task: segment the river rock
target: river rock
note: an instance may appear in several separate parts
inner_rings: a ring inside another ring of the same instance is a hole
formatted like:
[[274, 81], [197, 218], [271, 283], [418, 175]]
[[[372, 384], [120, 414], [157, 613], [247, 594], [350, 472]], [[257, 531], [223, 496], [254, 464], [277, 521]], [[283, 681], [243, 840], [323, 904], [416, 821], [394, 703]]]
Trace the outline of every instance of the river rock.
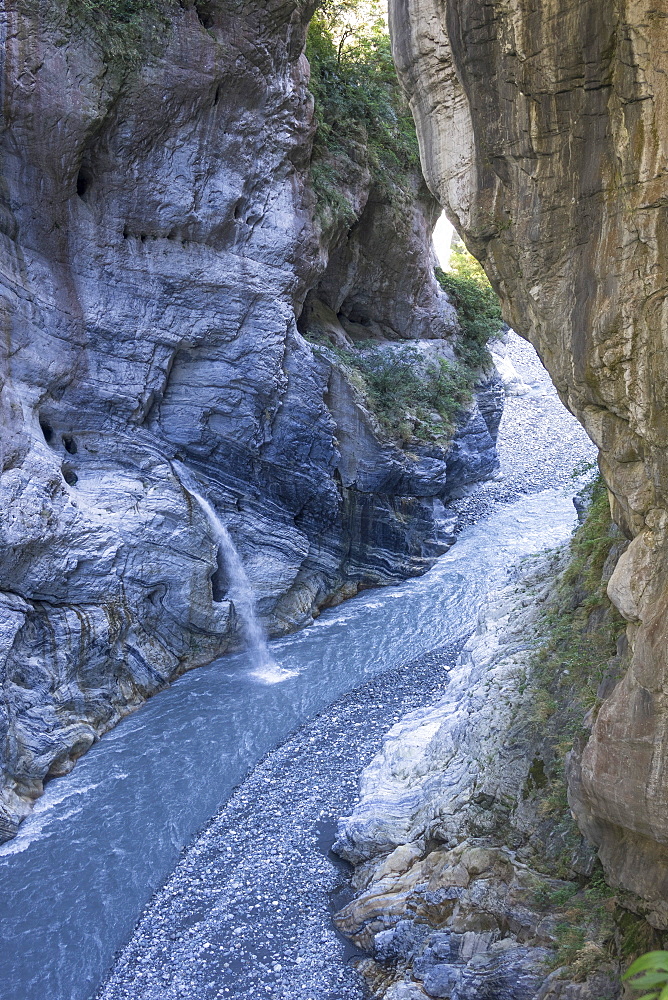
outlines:
[[501, 296], [506, 321], [532, 341], [566, 403], [600, 449], [600, 467], [609, 488], [614, 518], [633, 542], [611, 588], [611, 596], [630, 617], [628, 637], [634, 655], [627, 676], [606, 700], [571, 778], [571, 801], [581, 826], [596, 843], [610, 881], [642, 896], [651, 922], [668, 928], [668, 782], [667, 699], [668, 511], [668, 357], [665, 344], [668, 259], [664, 242], [668, 88], [665, 70], [668, 22], [653, 0], [583, 0], [575, 5], [559, 0], [508, 3], [496, 0], [389, 0], [395, 57], [416, 119], [427, 181]]
[[249, 575], [264, 625], [274, 636], [309, 622], [319, 609], [369, 586], [390, 583], [425, 570], [453, 540], [443, 500], [497, 469], [492, 374], [481, 372], [480, 403], [465, 408], [453, 448], [406, 450], [381, 435], [341, 368], [313, 349], [307, 302], [322, 302], [351, 346], [342, 324], [369, 325], [381, 339], [452, 341], [459, 334], [455, 310], [434, 278], [429, 234], [439, 208], [416, 170], [401, 214], [374, 185], [365, 148], [342, 164], [351, 215], [347, 224], [322, 222], [310, 174], [314, 118], [303, 46], [312, 5], [290, 0], [164, 3], [166, 18], [144, 10], [140, 29], [62, 0], [12, 0], [0, 16], [5, 47], [0, 232], [4, 334], [0, 372], [0, 572], [3, 790], [0, 794], [0, 839], [10, 836], [47, 779], [65, 773], [100, 734], [185, 670], [211, 660], [239, 643], [238, 618], [218, 574], [218, 547], [206, 518], [183, 486], [177, 469], [184, 467], [227, 527]]
[[[581, 974], [550, 976], [561, 926], [568, 919], [558, 907], [541, 905], [570, 884], [544, 875], [547, 840], [561, 842], [560, 819], [545, 819], [541, 800], [531, 794], [540, 777], [535, 762], [545, 756], [544, 727], [537, 723], [538, 690], [532, 665], [542, 629], [540, 613], [566, 560], [563, 552], [530, 558], [509, 584], [490, 593], [475, 632], [464, 647], [441, 699], [404, 717], [387, 733], [381, 750], [366, 767], [360, 780], [360, 798], [351, 816], [340, 819], [335, 850], [354, 865], [355, 897], [334, 918], [339, 929], [373, 957], [360, 966], [375, 997], [388, 998], [407, 981], [415, 982], [430, 997], [471, 1000], [487, 995], [508, 1000], [566, 997], [591, 1000], [613, 1000], [621, 994], [620, 982], [595, 934], [578, 951]], [[570, 844], [572, 871], [590, 871], [594, 852], [586, 843]]]

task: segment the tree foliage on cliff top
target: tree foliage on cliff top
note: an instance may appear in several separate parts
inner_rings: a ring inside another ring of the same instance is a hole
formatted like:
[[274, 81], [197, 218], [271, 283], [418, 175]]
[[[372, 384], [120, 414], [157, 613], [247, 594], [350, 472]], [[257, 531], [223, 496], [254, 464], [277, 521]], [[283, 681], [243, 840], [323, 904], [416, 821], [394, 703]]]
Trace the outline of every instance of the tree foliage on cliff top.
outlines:
[[396, 75], [383, 5], [377, 0], [322, 0], [309, 26], [306, 49], [311, 68], [310, 88], [314, 97], [317, 126], [313, 155], [313, 172], [316, 191], [323, 198], [336, 201], [336, 179], [331, 162], [334, 154], [343, 154], [358, 162], [358, 146], [364, 146], [374, 179], [390, 193], [405, 184], [407, 174], [420, 171], [419, 153], [414, 123]]

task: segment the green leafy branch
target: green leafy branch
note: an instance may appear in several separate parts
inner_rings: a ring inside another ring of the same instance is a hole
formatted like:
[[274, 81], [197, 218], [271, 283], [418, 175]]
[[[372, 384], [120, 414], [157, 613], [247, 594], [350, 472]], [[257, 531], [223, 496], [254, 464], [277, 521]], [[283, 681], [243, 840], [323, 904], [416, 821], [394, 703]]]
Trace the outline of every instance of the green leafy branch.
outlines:
[[641, 956], [632, 964], [623, 977], [630, 987], [635, 990], [649, 990], [636, 1000], [668, 1000], [668, 951], [653, 951]]

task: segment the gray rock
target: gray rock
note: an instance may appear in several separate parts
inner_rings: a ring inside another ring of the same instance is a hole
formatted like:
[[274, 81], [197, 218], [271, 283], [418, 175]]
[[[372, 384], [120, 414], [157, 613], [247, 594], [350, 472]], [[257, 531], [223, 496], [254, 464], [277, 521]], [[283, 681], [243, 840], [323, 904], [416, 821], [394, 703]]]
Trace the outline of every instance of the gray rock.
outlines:
[[428, 236], [437, 205], [417, 176], [410, 206], [388, 240], [393, 206], [373, 189], [367, 163], [350, 170], [350, 198], [359, 227], [324, 229], [318, 219], [309, 170], [314, 123], [303, 44], [309, 10], [295, 0], [206, 4], [206, 29], [193, 4], [175, 5], [166, 22], [158, 20], [133, 42], [79, 13], [75, 21], [66, 0], [27, 0], [5, 14], [4, 113], [12, 128], [3, 132], [0, 234], [5, 331], [0, 369], [0, 408], [3, 430], [0, 475], [0, 655], [3, 790], [0, 794], [0, 838], [10, 836], [47, 779], [66, 772], [99, 735], [184, 671], [239, 645], [238, 621], [219, 572], [217, 547], [208, 524], [175, 473], [175, 458], [187, 468], [229, 529], [247, 570], [265, 626], [274, 636], [309, 622], [319, 609], [359, 590], [421, 572], [451, 543], [441, 501], [459, 476], [486, 476], [496, 461], [492, 436], [463, 433], [473, 468], [448, 467], [448, 454], [425, 451], [413, 457], [379, 438], [341, 375], [297, 331], [306, 298], [318, 296], [347, 321], [399, 339], [452, 337], [457, 327], [454, 311], [434, 279]]

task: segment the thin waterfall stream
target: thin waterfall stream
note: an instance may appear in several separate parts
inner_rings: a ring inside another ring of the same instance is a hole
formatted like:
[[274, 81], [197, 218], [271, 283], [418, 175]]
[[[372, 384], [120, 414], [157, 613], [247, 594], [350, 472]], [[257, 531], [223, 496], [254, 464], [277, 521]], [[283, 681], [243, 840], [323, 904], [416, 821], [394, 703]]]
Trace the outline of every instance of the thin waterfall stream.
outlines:
[[207, 518], [214, 538], [218, 545], [219, 559], [221, 556], [229, 585], [227, 594], [241, 623], [241, 630], [246, 641], [247, 653], [253, 665], [254, 676], [268, 683], [277, 683], [288, 678], [292, 674], [278, 665], [269, 651], [266, 635], [257, 615], [256, 600], [254, 592], [240, 556], [228, 531], [213, 507], [200, 493], [189, 484], [186, 489], [203, 511]]
[[455, 546], [424, 576], [395, 586], [366, 592], [323, 614], [310, 628], [267, 644], [268, 654], [284, 672], [282, 683], [268, 683], [257, 676], [257, 660], [245, 650], [190, 672], [123, 721], [84, 756], [68, 776], [52, 780], [16, 838], [0, 847], [0, 923], [4, 944], [0, 957], [0, 995], [3, 1000], [91, 1000], [118, 950], [127, 941], [145, 904], [173, 867], [183, 847], [228, 798], [232, 790], [269, 750], [347, 691], [440, 645], [466, 636], [473, 627], [484, 595], [519, 558], [569, 538], [575, 519], [572, 501], [566, 491], [551, 489], [507, 505], [463, 533]]

